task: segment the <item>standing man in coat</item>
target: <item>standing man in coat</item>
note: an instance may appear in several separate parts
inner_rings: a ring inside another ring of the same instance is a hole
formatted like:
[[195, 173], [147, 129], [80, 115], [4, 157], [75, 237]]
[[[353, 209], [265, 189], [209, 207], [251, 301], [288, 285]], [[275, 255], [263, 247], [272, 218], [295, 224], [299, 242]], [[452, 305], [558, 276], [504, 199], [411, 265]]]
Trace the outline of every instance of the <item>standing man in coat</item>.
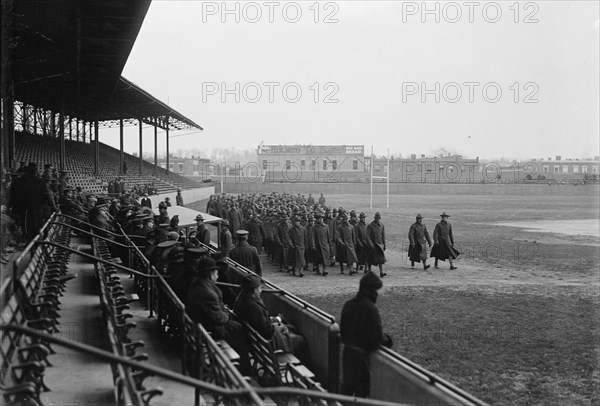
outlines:
[[144, 193], [140, 203], [142, 207], [147, 207], [151, 209], [152, 209], [152, 203], [150, 199], [148, 198], [148, 194], [146, 193]]
[[296, 270], [298, 270], [298, 277], [304, 277], [303, 270], [306, 263], [304, 257], [307, 239], [306, 233], [306, 229], [300, 225], [300, 218], [296, 216], [293, 219], [293, 226], [290, 228], [289, 233], [291, 243], [291, 247], [290, 247], [293, 259], [292, 267], [292, 275], [296, 275]]
[[229, 255], [233, 245], [232, 236], [229, 229], [229, 224], [227, 220], [222, 220], [220, 227], [220, 249], [226, 259]]
[[226, 218], [228, 219], [230, 226], [230, 230], [232, 235], [236, 235], [236, 232], [242, 228], [243, 219], [242, 214], [238, 207], [237, 203], [234, 202], [232, 206], [231, 210], [228, 211]]
[[386, 261], [385, 252], [386, 248], [385, 231], [384, 225], [381, 222], [381, 216], [379, 212], [375, 212], [374, 219], [367, 227], [367, 240], [369, 251], [368, 271], [371, 271], [371, 266], [376, 264], [379, 268], [381, 278], [387, 275], [387, 274], [383, 272], [383, 265]]
[[176, 200], [176, 205], [179, 206], [184, 206], [183, 198], [181, 194], [181, 189], [177, 189]]
[[196, 240], [206, 245], [210, 245], [210, 232], [204, 223], [203, 215], [199, 214], [195, 218], [197, 226], [196, 231], [196, 237], [195, 235]]
[[260, 255], [262, 248], [263, 244], [263, 240], [265, 237], [265, 232], [262, 221], [258, 219], [256, 214], [252, 212], [248, 214], [249, 218], [245, 227], [248, 232], [248, 243], [256, 248]]
[[454, 239], [451, 225], [447, 220], [450, 216], [444, 212], [439, 216], [443, 219], [438, 223], [437, 223], [434, 230], [433, 237], [435, 244], [430, 255], [435, 258], [435, 262], [434, 267], [439, 270], [438, 261], [439, 260], [445, 261], [445, 259], [449, 259], [450, 269], [454, 270], [458, 268], [453, 265], [453, 259], [455, 259], [461, 254], [454, 247]]
[[348, 222], [348, 217], [346, 213], [340, 215], [341, 222], [337, 229], [337, 253], [336, 258], [340, 265], [340, 273], [344, 274], [344, 263], [348, 264], [349, 274], [350, 276], [357, 272], [353, 269], [353, 264], [357, 262], [357, 259], [355, 251], [356, 237], [355, 239], [354, 229]]
[[247, 240], [248, 238], [248, 231], [244, 230], [238, 230], [236, 234], [237, 243], [235, 247], [231, 249], [229, 255], [232, 260], [261, 276], [262, 276], [262, 268], [257, 249], [249, 244]]
[[276, 225], [274, 237], [277, 248], [276, 260], [279, 264], [280, 271], [286, 269], [288, 264], [288, 251], [291, 244], [289, 233], [289, 227], [287, 223], [287, 215], [281, 213], [280, 218], [280, 222]]
[[329, 227], [324, 222], [322, 212], [317, 211], [314, 216], [316, 220], [316, 223], [314, 227], [315, 251], [315, 259], [317, 270], [317, 275], [321, 275], [326, 276], [328, 273], [325, 268], [331, 263], [330, 252], [330, 247], [331, 245], [330, 240]]
[[431, 247], [432, 243], [426, 226], [422, 222], [422, 218], [421, 214], [417, 214], [415, 223], [410, 226], [408, 236], [410, 244], [409, 245], [408, 255], [411, 262], [411, 269], [414, 269], [415, 262], [423, 262], [423, 269], [426, 270], [431, 266], [426, 264], [427, 258], [427, 249], [425, 245], [427, 243]]
[[345, 303], [341, 313], [340, 328], [341, 340], [344, 345], [342, 357], [343, 375], [342, 394], [351, 396], [368, 397], [370, 393], [369, 355], [381, 345], [392, 347], [392, 338], [383, 333], [382, 324], [379, 311], [376, 305], [379, 290], [383, 285], [382, 280], [373, 273], [369, 272], [361, 278], [357, 295]]
[[357, 256], [357, 266], [356, 271], [364, 269], [364, 273], [367, 272], [366, 268], [368, 253], [367, 228], [366, 220], [366, 215], [363, 211], [359, 215], [359, 221], [354, 227], [356, 242], [355, 248]]

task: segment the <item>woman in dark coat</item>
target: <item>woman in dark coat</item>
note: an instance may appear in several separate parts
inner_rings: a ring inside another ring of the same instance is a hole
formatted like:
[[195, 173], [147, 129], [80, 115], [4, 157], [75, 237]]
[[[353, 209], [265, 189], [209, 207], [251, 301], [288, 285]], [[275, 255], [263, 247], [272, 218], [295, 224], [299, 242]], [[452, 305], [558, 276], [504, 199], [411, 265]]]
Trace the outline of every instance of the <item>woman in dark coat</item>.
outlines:
[[438, 223], [437, 223], [434, 230], [433, 237], [435, 244], [433, 248], [432, 247], [431, 257], [435, 257], [435, 268], [438, 269], [438, 260], [445, 261], [445, 258], [449, 260], [451, 270], [458, 269], [453, 264], [452, 260], [457, 258], [460, 254], [454, 247], [454, 242], [451, 224], [447, 220], [450, 216], [444, 212], [440, 215], [443, 219]]

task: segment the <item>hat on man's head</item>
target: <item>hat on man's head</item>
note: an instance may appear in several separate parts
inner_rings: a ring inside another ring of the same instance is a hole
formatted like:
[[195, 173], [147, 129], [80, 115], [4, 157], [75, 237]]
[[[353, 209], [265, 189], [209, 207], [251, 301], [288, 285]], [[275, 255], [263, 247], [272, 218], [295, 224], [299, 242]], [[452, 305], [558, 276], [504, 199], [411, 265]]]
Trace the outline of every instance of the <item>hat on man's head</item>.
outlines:
[[164, 249], [172, 247], [177, 244], [177, 241], [175, 240], [168, 240], [158, 243], [157, 246], [158, 248], [162, 248]]
[[449, 215], [445, 212], [444, 212], [439, 216], [443, 218], [446, 217], [450, 217], [450, 215]]
[[202, 215], [201, 214], [197, 214], [196, 218], [195, 216], [195, 221], [204, 221], [204, 219]]
[[382, 288], [383, 284], [382, 280], [376, 274], [372, 272], [367, 272], [361, 279], [359, 285], [359, 290], [378, 290]]
[[207, 255], [208, 254], [208, 250], [206, 248], [202, 247], [188, 247], [187, 249], [186, 247], [184, 254], [185, 258], [192, 259], [198, 259], [203, 257]]
[[417, 221], [418, 219], [422, 219], [423, 217], [419, 212], [416, 216]]
[[168, 207], [164, 201], [161, 201], [158, 206], [159, 210], [160, 208], [164, 208], [166, 209]]
[[167, 235], [168, 240], [176, 241], [178, 240], [180, 236], [178, 232], [176, 231], [169, 231]]
[[257, 287], [261, 286], [261, 281], [259, 277], [255, 275], [249, 274], [244, 277], [241, 284], [242, 288], [246, 290], [254, 289]]
[[376, 212], [374, 216], [374, 218], [381, 218], [381, 214], [378, 212]]
[[249, 232], [246, 230], [237, 230], [236, 233], [236, 237], [239, 239], [246, 238], [248, 236]]
[[205, 272], [211, 272], [220, 268], [218, 266], [215, 261], [215, 260], [209, 257], [204, 257], [198, 262], [197, 266], [198, 272], [204, 273]]
[[97, 200], [95, 207], [97, 207], [99, 208], [108, 206], [108, 202], [105, 198], [101, 197], [100, 196]]
[[363, 212], [362, 211], [359, 215], [359, 218], [366, 218], [366, 214]]

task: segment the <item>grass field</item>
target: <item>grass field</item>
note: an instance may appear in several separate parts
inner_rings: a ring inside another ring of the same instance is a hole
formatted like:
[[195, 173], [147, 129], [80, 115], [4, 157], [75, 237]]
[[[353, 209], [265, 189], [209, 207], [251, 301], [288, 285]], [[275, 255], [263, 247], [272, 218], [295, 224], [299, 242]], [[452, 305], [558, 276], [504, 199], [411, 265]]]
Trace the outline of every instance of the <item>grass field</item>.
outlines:
[[[390, 196], [391, 208], [385, 208], [385, 196], [376, 196], [374, 209], [368, 209], [369, 197], [354, 195], [327, 196], [327, 205], [367, 212], [369, 222], [376, 211], [382, 212], [388, 243], [385, 285], [378, 303], [385, 328], [394, 338], [396, 351], [491, 404], [512, 405], [600, 405], [600, 304], [599, 284], [600, 244], [598, 237], [526, 231], [521, 228], [497, 225], [501, 221], [587, 220], [599, 225], [599, 198], [575, 196]], [[441, 263], [441, 270], [411, 270], [406, 257], [407, 231], [417, 212], [421, 213], [431, 234], [442, 210], [449, 213], [457, 245], [463, 254], [456, 271], [449, 271], [447, 263]], [[277, 284], [301, 296], [338, 318], [344, 302], [354, 295], [359, 281], [332, 270], [327, 279], [310, 276], [300, 279], [268, 271], [264, 275]], [[563, 223], [558, 231], [568, 231]]]

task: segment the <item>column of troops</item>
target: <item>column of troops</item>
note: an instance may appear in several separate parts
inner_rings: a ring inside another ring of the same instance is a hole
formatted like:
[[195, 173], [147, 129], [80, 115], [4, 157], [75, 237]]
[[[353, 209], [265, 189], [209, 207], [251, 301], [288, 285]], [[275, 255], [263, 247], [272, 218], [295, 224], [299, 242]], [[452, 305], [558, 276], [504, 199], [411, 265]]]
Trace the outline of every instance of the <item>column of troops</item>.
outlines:
[[[264, 251], [274, 264], [278, 265], [280, 270], [302, 277], [308, 269], [318, 275], [324, 276], [328, 274], [327, 268], [339, 264], [340, 273], [352, 275], [362, 270], [365, 274], [374, 266], [378, 267], [381, 278], [387, 274], [383, 270], [383, 265], [386, 261], [385, 253], [386, 247], [385, 228], [381, 221], [381, 213], [375, 213], [373, 222], [367, 223], [367, 217], [364, 212], [358, 213], [353, 210], [347, 211], [343, 207], [333, 208], [327, 207], [323, 194], [316, 201], [310, 193], [307, 199], [302, 195], [272, 193], [267, 195], [263, 194], [243, 194], [235, 196], [223, 194], [211, 196], [207, 204], [206, 213], [225, 219], [228, 232], [221, 233], [222, 239], [231, 238], [232, 235], [247, 235], [247, 242], [260, 253]], [[227, 246], [227, 241], [221, 240], [221, 246]]]

